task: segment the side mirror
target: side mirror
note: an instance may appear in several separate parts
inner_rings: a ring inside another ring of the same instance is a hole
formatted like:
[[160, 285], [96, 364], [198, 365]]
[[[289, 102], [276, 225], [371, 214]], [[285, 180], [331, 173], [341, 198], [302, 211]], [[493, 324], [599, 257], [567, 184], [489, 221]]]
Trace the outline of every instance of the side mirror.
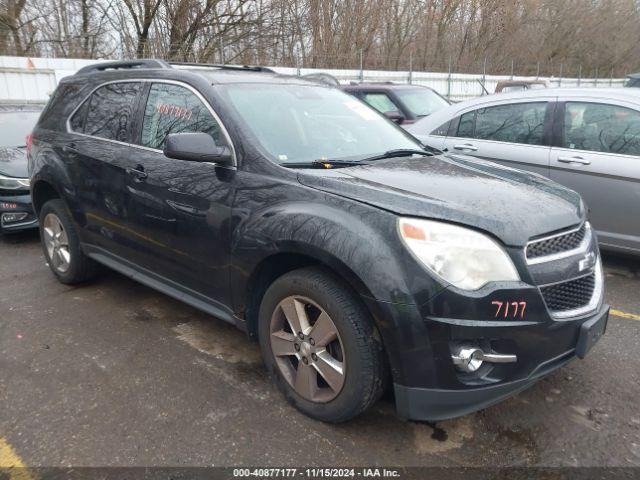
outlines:
[[232, 164], [232, 154], [230, 149], [225, 146], [218, 146], [210, 135], [201, 132], [199, 133], [181, 133], [169, 134], [166, 138], [165, 146], [163, 152], [166, 157], [174, 159], [198, 162], [209, 162], [224, 166]]
[[397, 111], [386, 111], [388, 112], [384, 112], [384, 116], [391, 120], [392, 121], [398, 124], [402, 124], [405, 119], [405, 117], [401, 112]]

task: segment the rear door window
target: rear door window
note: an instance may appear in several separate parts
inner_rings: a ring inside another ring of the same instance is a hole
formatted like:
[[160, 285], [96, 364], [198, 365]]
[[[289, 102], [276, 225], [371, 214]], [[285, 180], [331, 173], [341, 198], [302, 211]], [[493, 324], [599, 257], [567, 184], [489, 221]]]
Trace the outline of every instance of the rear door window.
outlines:
[[145, 108], [140, 143], [143, 146], [155, 149], [163, 149], [167, 135], [174, 133], [207, 133], [213, 138], [217, 145], [225, 145], [220, 126], [210, 111], [197, 95], [188, 89], [179, 85], [156, 83], [151, 86]]
[[640, 112], [629, 108], [614, 105], [583, 102], [567, 102], [565, 106], [563, 148], [584, 150], [600, 152], [640, 156]]
[[[101, 87], [92, 94], [87, 103], [85, 113], [83, 105], [74, 115], [70, 122], [73, 130], [101, 138], [125, 142], [129, 141], [129, 136], [132, 122], [134, 117], [138, 96], [142, 88], [141, 83], [131, 82], [109, 84]], [[82, 115], [86, 115], [86, 119], [82, 123]]]
[[85, 101], [75, 112], [72, 116], [69, 122], [70, 127], [72, 131], [80, 133], [84, 133], [84, 126], [87, 112], [89, 104], [89, 101]]

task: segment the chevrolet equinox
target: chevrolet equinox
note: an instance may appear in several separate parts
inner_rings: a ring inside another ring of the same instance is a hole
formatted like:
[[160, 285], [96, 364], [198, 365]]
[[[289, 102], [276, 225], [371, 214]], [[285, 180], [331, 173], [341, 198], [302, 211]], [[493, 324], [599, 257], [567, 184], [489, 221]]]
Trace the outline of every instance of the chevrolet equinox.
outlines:
[[169, 64], [157, 59], [93, 64], [62, 80], [36, 125], [28, 150], [31, 191], [47, 262], [58, 280], [69, 285], [89, 280], [101, 264], [241, 328], [259, 342], [266, 368], [289, 402], [312, 418], [334, 422], [348, 420], [373, 405], [387, 386], [393, 389], [398, 414], [404, 418], [436, 421], [478, 410], [520, 391], [577, 356], [582, 358], [605, 331], [609, 307], [603, 303], [603, 275], [597, 242], [579, 195], [541, 176], [458, 155], [429, 152], [410, 136], [374, 109], [338, 89], [257, 67]]

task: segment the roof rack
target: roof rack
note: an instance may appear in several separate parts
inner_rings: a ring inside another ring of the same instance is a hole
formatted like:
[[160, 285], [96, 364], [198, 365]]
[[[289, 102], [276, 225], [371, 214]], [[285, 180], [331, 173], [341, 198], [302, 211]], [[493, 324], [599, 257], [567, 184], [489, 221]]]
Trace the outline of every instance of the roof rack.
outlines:
[[350, 81], [350, 85], [354, 85], [352, 86], [359, 85], [395, 85], [397, 84], [392, 81]]
[[169, 66], [173, 65], [180, 66], [206, 67], [222, 69], [222, 70], [245, 71], [257, 72], [270, 73], [276, 73], [273, 69], [266, 67], [259, 66], [239, 65], [217, 64], [204, 63], [188, 62], [173, 62], [169, 62]]
[[154, 69], [161, 69], [172, 68], [166, 61], [155, 59], [139, 59], [141, 60], [103, 62], [89, 65], [82, 68], [75, 73], [78, 75], [109, 70], [126, 69], [135, 69], [139, 68]]

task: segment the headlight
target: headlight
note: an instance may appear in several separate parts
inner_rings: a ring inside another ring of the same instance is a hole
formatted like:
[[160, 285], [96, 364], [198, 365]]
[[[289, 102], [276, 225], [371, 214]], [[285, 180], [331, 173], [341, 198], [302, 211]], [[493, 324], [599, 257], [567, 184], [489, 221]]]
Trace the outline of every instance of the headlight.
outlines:
[[17, 190], [29, 189], [30, 185], [30, 180], [27, 178], [19, 178], [7, 177], [0, 174], [0, 189]]
[[442, 222], [407, 218], [400, 218], [398, 226], [400, 235], [407, 247], [421, 263], [445, 281], [459, 288], [467, 290], [476, 290], [493, 281], [520, 281], [518, 273], [510, 258], [497, 242], [485, 235], [470, 229]]

